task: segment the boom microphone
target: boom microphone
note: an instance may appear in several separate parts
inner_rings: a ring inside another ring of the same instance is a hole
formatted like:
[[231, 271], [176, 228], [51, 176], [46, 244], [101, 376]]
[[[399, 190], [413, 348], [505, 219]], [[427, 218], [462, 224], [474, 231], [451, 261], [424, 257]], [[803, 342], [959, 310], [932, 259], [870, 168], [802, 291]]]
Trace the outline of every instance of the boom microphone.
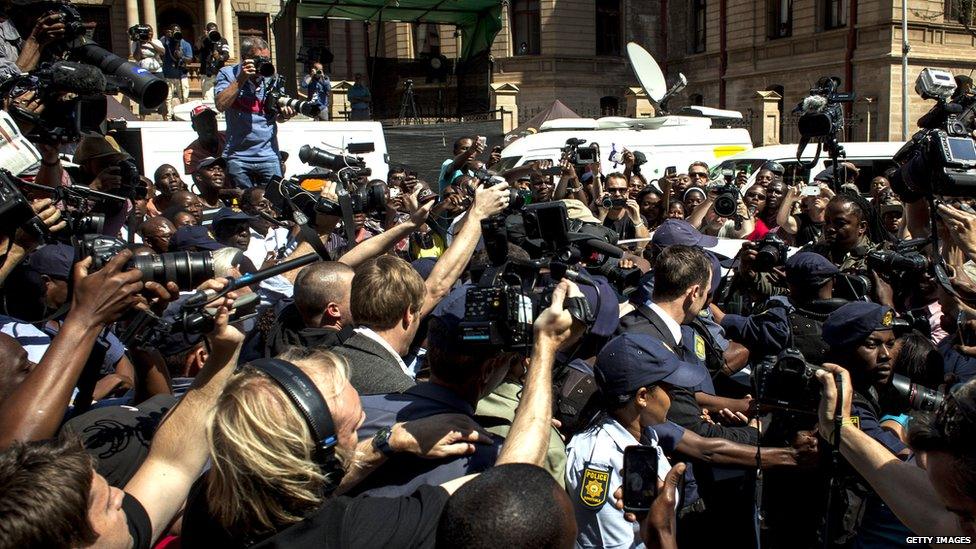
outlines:
[[70, 92], [80, 95], [92, 95], [104, 93], [106, 88], [106, 78], [99, 69], [90, 65], [66, 61], [58, 61], [48, 67], [43, 68], [37, 71], [39, 76], [46, 73], [50, 76], [50, 80], [55, 88], [60, 91]]

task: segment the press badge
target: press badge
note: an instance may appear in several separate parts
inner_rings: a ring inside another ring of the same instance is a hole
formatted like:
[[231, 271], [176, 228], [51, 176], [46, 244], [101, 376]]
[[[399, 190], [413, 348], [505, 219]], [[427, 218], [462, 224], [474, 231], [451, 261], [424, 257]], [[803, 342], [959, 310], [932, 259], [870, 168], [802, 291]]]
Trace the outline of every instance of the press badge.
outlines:
[[580, 499], [582, 503], [588, 507], [596, 509], [601, 507], [606, 501], [610, 478], [610, 470], [605, 470], [595, 469], [588, 466], [584, 468], [580, 485]]

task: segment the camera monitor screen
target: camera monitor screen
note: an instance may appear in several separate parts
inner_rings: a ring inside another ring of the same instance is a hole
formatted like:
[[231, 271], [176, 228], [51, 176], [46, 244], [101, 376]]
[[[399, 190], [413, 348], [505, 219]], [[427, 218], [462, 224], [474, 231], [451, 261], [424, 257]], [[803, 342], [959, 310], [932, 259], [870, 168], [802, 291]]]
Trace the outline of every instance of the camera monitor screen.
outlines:
[[949, 153], [953, 161], [968, 163], [976, 163], [976, 147], [973, 140], [967, 137], [950, 137], [947, 139], [949, 146]]

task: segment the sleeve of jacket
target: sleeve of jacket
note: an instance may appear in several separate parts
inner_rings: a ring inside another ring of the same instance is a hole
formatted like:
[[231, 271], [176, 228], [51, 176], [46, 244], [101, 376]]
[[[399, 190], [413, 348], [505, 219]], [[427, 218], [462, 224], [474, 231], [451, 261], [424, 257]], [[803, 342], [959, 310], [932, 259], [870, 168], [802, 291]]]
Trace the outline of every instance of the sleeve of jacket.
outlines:
[[729, 314], [724, 317], [721, 324], [727, 338], [751, 348], [769, 349], [770, 351], [783, 349], [787, 347], [789, 338], [789, 322], [785, 310], [780, 307], [773, 307], [760, 314], [746, 317], [739, 315]]
[[701, 409], [695, 401], [694, 394], [685, 389], [676, 387], [670, 391], [671, 405], [667, 415], [668, 420], [703, 437], [718, 438], [723, 438], [731, 441], [754, 446], [758, 440], [758, 431], [751, 427], [729, 427], [722, 425], [709, 423], [701, 419]]

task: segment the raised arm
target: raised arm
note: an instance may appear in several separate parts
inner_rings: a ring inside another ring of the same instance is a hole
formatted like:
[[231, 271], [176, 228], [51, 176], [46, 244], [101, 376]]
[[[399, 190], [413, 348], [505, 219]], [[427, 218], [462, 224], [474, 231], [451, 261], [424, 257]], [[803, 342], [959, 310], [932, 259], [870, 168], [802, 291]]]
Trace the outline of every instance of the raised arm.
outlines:
[[783, 199], [777, 212], [776, 223], [787, 233], [794, 236], [799, 230], [798, 222], [793, 214], [794, 205], [800, 200], [800, 185], [790, 187], [786, 195]]
[[420, 314], [421, 319], [429, 314], [448, 293], [460, 276], [471, 257], [482, 235], [481, 221], [487, 218], [500, 213], [509, 205], [509, 187], [506, 181], [487, 188], [481, 187], [476, 190], [475, 199], [463, 222], [463, 226], [452, 242], [435, 264], [425, 283], [426, 295]]
[[149, 516], [152, 527], [152, 541], [157, 540], [183, 505], [192, 484], [202, 472], [209, 456], [206, 432], [206, 420], [231, 373], [236, 366], [244, 337], [237, 329], [229, 326], [228, 299], [219, 304], [215, 329], [208, 337], [210, 352], [207, 362], [198, 374], [189, 390], [161, 424], [153, 438], [150, 452], [145, 461], [125, 487], [125, 491], [139, 501]]
[[[241, 86], [250, 78], [256, 74], [256, 68], [253, 60], [248, 59], [243, 62], [236, 79], [230, 79], [227, 85], [215, 95], [215, 105], [218, 111], [223, 112], [231, 108], [239, 94]], [[217, 88], [221, 83], [220, 81], [223, 77], [223, 72], [217, 75]]]
[[0, 403], [0, 449], [6, 448], [15, 441], [29, 441], [53, 437], [63, 420], [72, 394], [99, 333], [122, 314], [144, 299], [137, 293], [142, 289], [141, 274], [138, 270], [123, 271], [125, 263], [132, 257], [131, 251], [125, 250], [110, 261], [99, 272], [89, 275], [87, 270], [91, 263], [90, 257], [74, 265], [74, 285], [71, 309], [58, 334], [53, 339], [41, 361], [10, 396]]
[[552, 305], [541, 313], [534, 323], [534, 343], [521, 400], [516, 411], [512, 425], [496, 464], [517, 463], [528, 463], [541, 466], [547, 454], [552, 415], [552, 368], [556, 353], [560, 347], [573, 343], [582, 332], [582, 328], [563, 307], [565, 298], [583, 296], [576, 285], [564, 279], [552, 293]]
[[369, 259], [385, 253], [398, 242], [407, 237], [413, 232], [419, 229], [426, 221], [433, 206], [433, 201], [420, 206], [417, 201], [421, 189], [418, 185], [412, 194], [403, 196], [405, 208], [410, 215], [408, 220], [392, 227], [385, 231], [362, 242], [340, 257], [338, 261], [355, 269], [359, 265]]

